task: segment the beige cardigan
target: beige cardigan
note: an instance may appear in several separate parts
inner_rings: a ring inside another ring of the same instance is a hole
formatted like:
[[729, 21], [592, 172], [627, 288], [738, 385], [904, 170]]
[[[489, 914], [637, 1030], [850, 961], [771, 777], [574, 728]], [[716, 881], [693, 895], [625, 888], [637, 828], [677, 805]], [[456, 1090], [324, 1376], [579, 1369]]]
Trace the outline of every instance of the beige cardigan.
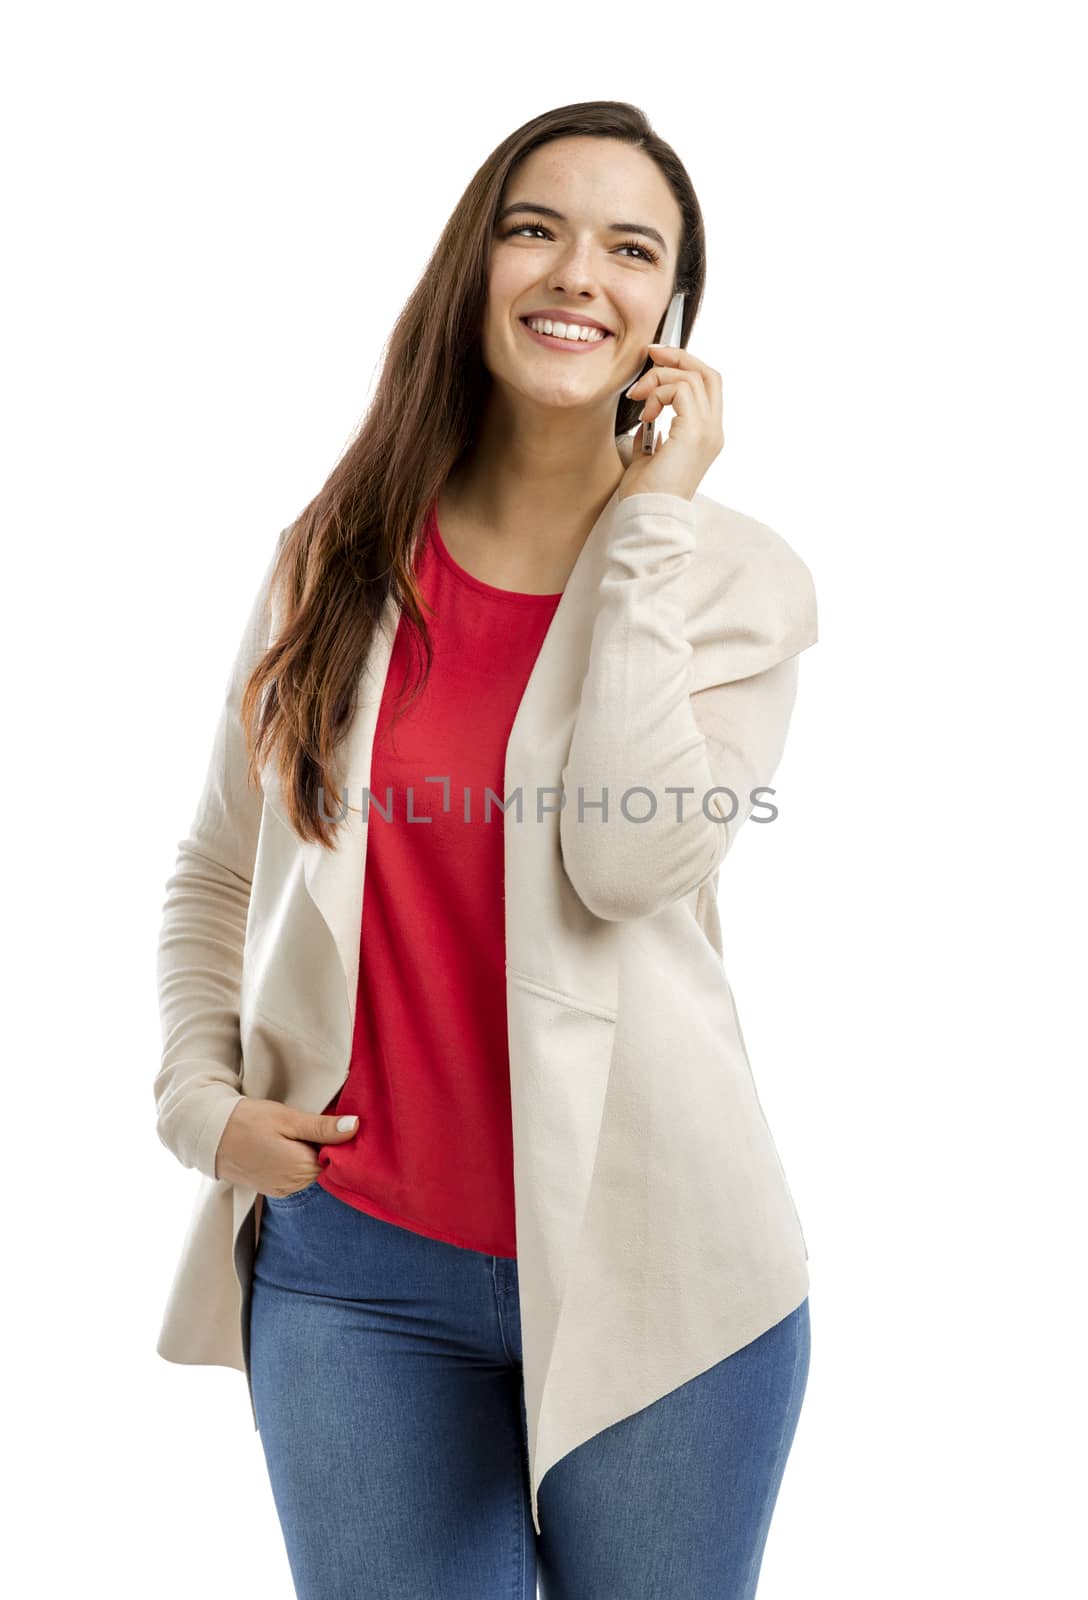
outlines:
[[[794, 702], [798, 653], [817, 641], [816, 597], [809, 569], [776, 532], [704, 495], [637, 494], [620, 501], [614, 492], [574, 564], [520, 703], [506, 750], [504, 835], [508, 1026], [519, 1282], [534, 1527], [539, 1485], [548, 1468], [580, 1444], [728, 1357], [798, 1307], [808, 1291], [807, 1247], [757, 1094], [723, 962], [716, 899], [719, 864], [751, 807], [751, 788], [772, 783]], [[203, 790], [167, 888], [157, 960], [164, 1049], [155, 1085], [158, 1136], [177, 1159], [203, 1175], [163, 1318], [157, 1353], [173, 1362], [228, 1365], [248, 1374], [248, 1304], [261, 1196], [213, 1175], [217, 1142], [240, 1093], [321, 1112], [348, 1075], [356, 996], [367, 831], [361, 800], [398, 615], [391, 597], [364, 673], [345, 753], [350, 809], [333, 852], [300, 840], [288, 826], [273, 771], [264, 769], [262, 792], [248, 787], [238, 703], [247, 675], [278, 627], [268, 607], [269, 561], [229, 681]]]

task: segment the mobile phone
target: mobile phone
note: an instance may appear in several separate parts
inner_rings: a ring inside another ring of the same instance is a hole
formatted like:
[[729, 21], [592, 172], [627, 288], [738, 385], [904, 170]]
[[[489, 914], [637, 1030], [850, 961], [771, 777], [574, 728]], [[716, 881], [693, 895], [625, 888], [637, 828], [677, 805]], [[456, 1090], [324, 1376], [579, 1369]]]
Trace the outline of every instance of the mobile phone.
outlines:
[[[672, 297], [662, 325], [661, 337], [658, 343], [668, 346], [679, 346], [683, 324], [683, 312], [685, 297], [684, 293], [677, 293]], [[656, 424], [661, 420], [660, 416], [642, 429], [642, 454], [652, 455], [656, 446]]]

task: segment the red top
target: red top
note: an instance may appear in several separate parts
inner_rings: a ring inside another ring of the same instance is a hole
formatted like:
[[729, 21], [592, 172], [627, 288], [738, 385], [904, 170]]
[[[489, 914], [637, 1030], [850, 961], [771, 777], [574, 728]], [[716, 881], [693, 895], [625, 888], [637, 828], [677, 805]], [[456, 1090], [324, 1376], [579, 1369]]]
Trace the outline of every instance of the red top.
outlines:
[[376, 728], [372, 760], [356, 1018], [349, 1075], [327, 1111], [359, 1114], [360, 1126], [351, 1140], [319, 1147], [320, 1186], [364, 1212], [433, 1238], [497, 1256], [516, 1257], [505, 965], [503, 813], [493, 801], [485, 818], [487, 792], [503, 800], [506, 742], [526, 684], [562, 594], [528, 594], [496, 588], [470, 575], [454, 561], [443, 543], [433, 505], [425, 522], [415, 568], [435, 649], [428, 685], [390, 732], [393, 705], [406, 679], [414, 647], [406, 620], [399, 624]]

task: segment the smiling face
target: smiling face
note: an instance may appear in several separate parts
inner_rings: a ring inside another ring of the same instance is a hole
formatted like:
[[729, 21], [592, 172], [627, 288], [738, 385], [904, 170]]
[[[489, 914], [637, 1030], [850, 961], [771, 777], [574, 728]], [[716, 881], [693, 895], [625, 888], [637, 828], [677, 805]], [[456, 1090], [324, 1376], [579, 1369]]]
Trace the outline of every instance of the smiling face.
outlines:
[[[491, 249], [488, 300], [482, 337], [483, 361], [497, 385], [541, 406], [572, 408], [598, 405], [613, 412], [620, 395], [645, 365], [649, 346], [673, 293], [682, 222], [679, 207], [658, 166], [641, 151], [618, 140], [578, 136], [554, 140], [532, 151], [510, 175], [502, 196]], [[524, 319], [534, 312], [547, 314], [552, 323], [589, 321], [608, 331], [605, 338], [588, 343], [530, 330]]]

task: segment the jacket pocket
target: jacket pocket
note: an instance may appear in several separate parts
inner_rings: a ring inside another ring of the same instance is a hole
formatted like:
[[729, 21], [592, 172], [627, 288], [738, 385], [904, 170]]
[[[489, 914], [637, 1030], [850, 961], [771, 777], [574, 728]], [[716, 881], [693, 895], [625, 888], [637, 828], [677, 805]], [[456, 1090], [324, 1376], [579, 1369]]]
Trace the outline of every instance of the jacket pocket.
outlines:
[[616, 1015], [614, 1009], [577, 998], [508, 967], [508, 1032], [519, 1236], [536, 1240], [545, 1257], [544, 1276], [558, 1297], [581, 1225], [590, 1188], [614, 1046]]
[[513, 985], [524, 991], [569, 1009], [606, 1022], [616, 1023], [617, 1009], [573, 996], [546, 983], [522, 973], [508, 965], [506, 970]]

